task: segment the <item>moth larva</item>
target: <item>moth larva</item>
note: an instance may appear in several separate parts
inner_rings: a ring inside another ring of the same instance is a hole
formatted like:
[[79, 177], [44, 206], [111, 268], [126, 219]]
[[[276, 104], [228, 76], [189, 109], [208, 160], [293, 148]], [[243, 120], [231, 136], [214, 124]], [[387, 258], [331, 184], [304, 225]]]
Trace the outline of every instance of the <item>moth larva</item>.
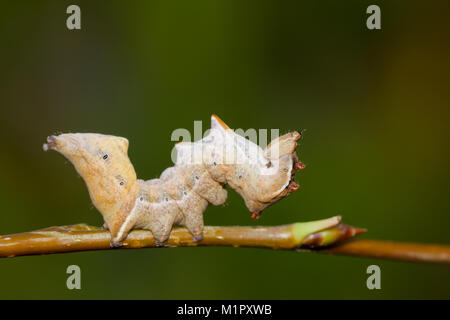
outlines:
[[158, 243], [162, 244], [168, 239], [173, 225], [184, 225], [192, 234], [195, 240], [201, 240], [203, 232], [203, 214], [208, 204], [221, 205], [225, 203], [228, 194], [223, 185], [227, 184], [242, 196], [254, 219], [258, 218], [265, 208], [299, 188], [294, 181], [295, 171], [305, 168], [299, 161], [295, 152], [297, 141], [302, 135], [298, 132], [292, 132], [273, 140], [264, 150], [254, 143], [237, 134], [214, 114], [211, 118], [211, 129], [209, 135], [195, 143], [185, 142], [176, 145], [177, 155], [175, 166], [166, 169], [159, 178], [145, 181], [138, 179], [127, 154], [129, 142], [126, 138], [100, 134], [86, 133], [71, 133], [48, 137], [43, 150], [56, 150], [70, 160], [87, 185], [92, 202], [104, 217], [105, 227], [111, 232], [111, 244], [118, 247], [133, 228], [149, 229]]

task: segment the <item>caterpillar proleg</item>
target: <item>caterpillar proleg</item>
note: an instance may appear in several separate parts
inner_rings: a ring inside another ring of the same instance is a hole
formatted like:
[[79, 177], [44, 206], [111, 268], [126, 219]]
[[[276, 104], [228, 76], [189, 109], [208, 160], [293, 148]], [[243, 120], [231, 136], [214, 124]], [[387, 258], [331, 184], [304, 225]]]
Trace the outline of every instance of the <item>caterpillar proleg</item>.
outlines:
[[176, 145], [177, 157], [175, 165], [165, 170], [159, 178], [145, 181], [137, 178], [134, 168], [128, 157], [128, 139], [109, 135], [89, 133], [71, 133], [48, 137], [43, 150], [51, 149], [59, 152], [69, 160], [86, 183], [92, 202], [102, 215], [105, 222], [104, 226], [111, 232], [111, 244], [119, 247], [131, 230], [135, 228], [149, 229], [158, 243], [162, 244], [167, 240], [174, 225], [186, 226], [196, 240], [201, 240], [203, 233], [203, 214], [209, 204], [218, 205], [224, 204], [227, 198], [225, 183], [242, 196], [253, 218], [257, 219], [265, 208], [298, 189], [299, 185], [294, 182], [295, 171], [305, 168], [303, 164], [299, 162], [295, 150], [302, 133], [297, 131], [289, 133], [275, 139], [264, 149], [234, 132], [214, 114], [211, 118], [211, 128], [207, 137], [195, 142], [183, 142]]

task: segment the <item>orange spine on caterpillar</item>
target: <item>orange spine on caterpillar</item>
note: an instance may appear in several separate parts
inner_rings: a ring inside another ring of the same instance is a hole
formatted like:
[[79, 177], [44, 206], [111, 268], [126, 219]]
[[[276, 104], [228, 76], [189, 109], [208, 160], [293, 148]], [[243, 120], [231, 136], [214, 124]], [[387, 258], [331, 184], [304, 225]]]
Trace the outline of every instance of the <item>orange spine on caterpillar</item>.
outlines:
[[177, 157], [175, 165], [165, 170], [158, 179], [144, 181], [137, 178], [134, 168], [128, 157], [128, 139], [109, 135], [86, 133], [71, 133], [48, 137], [43, 150], [56, 150], [70, 160], [87, 185], [92, 202], [104, 217], [105, 227], [111, 232], [111, 245], [119, 246], [133, 228], [149, 229], [158, 243], [162, 244], [167, 240], [174, 225], [185, 226], [197, 241], [203, 238], [203, 214], [209, 203], [216, 205], [223, 205], [227, 199], [226, 183], [242, 196], [254, 219], [258, 218], [265, 208], [298, 189], [299, 185], [294, 182], [295, 171], [303, 169], [304, 165], [298, 160], [295, 150], [302, 133], [297, 131], [289, 133], [275, 139], [264, 149], [234, 132], [220, 119], [214, 114], [211, 118], [211, 129], [206, 137], [196, 142], [184, 142], [176, 145]]

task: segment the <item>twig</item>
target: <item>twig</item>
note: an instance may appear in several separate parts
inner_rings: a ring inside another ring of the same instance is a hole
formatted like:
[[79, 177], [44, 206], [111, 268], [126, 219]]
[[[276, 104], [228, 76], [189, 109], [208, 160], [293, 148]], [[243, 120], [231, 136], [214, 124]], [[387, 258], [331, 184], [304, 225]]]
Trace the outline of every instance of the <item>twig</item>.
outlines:
[[[340, 224], [336, 226], [340, 220], [339, 216], [330, 219], [306, 223], [297, 223], [281, 226], [259, 227], [231, 226], [205, 226], [203, 240], [197, 242], [193, 241], [192, 235], [184, 228], [174, 228], [166, 245], [168, 247], [201, 246], [219, 246], [254, 247], [303, 251], [364, 257], [383, 258], [407, 261], [415, 261], [441, 263], [450, 263], [450, 246], [401, 243], [367, 240], [344, 241], [366, 230]], [[85, 224], [78, 225], [53, 227], [40, 230], [10, 235], [0, 236], [0, 257], [11, 257], [25, 255], [30, 255], [111, 249], [109, 232], [101, 228], [89, 226]], [[128, 236], [121, 248], [136, 248], [157, 247], [151, 232], [144, 230], [134, 230]], [[327, 228], [327, 223], [333, 225], [332, 227]]]
[[319, 252], [333, 254], [337, 254], [364, 257], [399, 260], [403, 261], [422, 262], [450, 264], [450, 245], [426, 244], [397, 242], [359, 239], [358, 240], [346, 242], [329, 248], [316, 250], [314, 252]]

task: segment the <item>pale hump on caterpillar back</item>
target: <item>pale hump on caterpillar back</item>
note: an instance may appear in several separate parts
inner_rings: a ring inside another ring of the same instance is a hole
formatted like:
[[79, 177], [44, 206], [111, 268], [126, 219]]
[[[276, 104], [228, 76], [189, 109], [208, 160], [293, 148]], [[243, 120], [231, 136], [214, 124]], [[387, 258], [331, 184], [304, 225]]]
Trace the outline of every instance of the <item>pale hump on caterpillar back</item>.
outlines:
[[208, 204], [223, 205], [228, 195], [223, 185], [227, 184], [242, 196], [253, 218], [258, 218], [265, 208], [299, 188], [294, 181], [295, 171], [305, 168], [303, 164], [299, 162], [295, 153], [297, 141], [302, 135], [298, 132], [292, 132], [273, 140], [264, 150], [254, 143], [238, 135], [216, 116], [211, 117], [211, 129], [209, 135], [197, 142], [176, 144], [177, 160], [175, 166], [165, 170], [159, 178], [146, 181], [136, 179], [135, 171], [127, 155], [128, 140], [124, 138], [98, 134], [66, 134], [48, 137], [43, 150], [52, 149], [58, 151], [71, 161], [86, 183], [93, 203], [103, 216], [112, 237], [111, 244], [118, 247], [133, 228], [142, 228], [151, 230], [157, 242], [164, 243], [169, 236], [173, 225], [186, 226], [197, 241], [203, 238], [203, 214]]
[[128, 140], [124, 138], [107, 135], [87, 133], [70, 133], [57, 136], [48, 136], [46, 145], [44, 143], [44, 150], [51, 149], [57, 151], [67, 158], [74, 166], [76, 170], [84, 180], [88, 188], [91, 199], [94, 205], [103, 216], [105, 223], [105, 227], [109, 229], [112, 234], [116, 234], [124, 222], [125, 218], [132, 211], [138, 190], [136, 174], [134, 168], [129, 159], [127, 154], [128, 146]]

